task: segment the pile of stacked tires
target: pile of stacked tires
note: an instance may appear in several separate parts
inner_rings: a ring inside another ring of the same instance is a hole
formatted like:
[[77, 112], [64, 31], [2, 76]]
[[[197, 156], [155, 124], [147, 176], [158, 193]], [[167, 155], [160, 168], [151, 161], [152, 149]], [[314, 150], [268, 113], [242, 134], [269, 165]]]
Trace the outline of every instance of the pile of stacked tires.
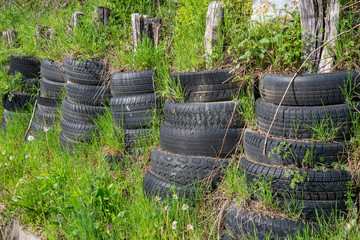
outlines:
[[19, 83], [20, 85], [21, 92], [11, 92], [7, 94], [3, 97], [2, 102], [4, 110], [4, 118], [1, 123], [1, 127], [6, 130], [6, 123], [11, 121], [18, 117], [24, 116], [28, 117], [32, 114], [30, 112], [34, 104], [36, 99], [36, 95], [31, 93], [35, 92], [33, 90], [39, 87], [40, 65], [40, 61], [36, 58], [13, 56], [11, 56], [10, 61], [9, 74], [14, 74], [18, 72], [22, 74], [25, 78], [21, 78]]
[[40, 72], [41, 76], [40, 85], [40, 94], [37, 100], [37, 108], [35, 113], [35, 117], [33, 121], [31, 126], [32, 130], [32, 134], [36, 137], [40, 134], [44, 134], [48, 131], [59, 121], [60, 117], [61, 103], [63, 95], [65, 91], [66, 77], [64, 71], [64, 67], [62, 63], [50, 60], [44, 59], [41, 64]]
[[62, 110], [61, 131], [59, 137], [60, 144], [64, 147], [72, 148], [85, 142], [90, 142], [98, 133], [99, 127], [96, 121], [105, 113], [106, 109], [104, 105], [108, 103], [111, 97], [110, 88], [107, 83], [107, 70], [105, 64], [100, 61], [82, 61], [74, 58], [66, 57], [64, 67], [67, 80], [66, 85], [66, 96], [62, 103]]
[[[170, 196], [175, 192], [179, 195], [189, 198], [194, 197], [211, 175], [210, 187], [214, 189], [222, 174], [222, 167], [228, 165], [231, 155], [236, 151], [244, 123], [242, 118], [237, 111], [238, 107], [235, 102], [231, 101], [238, 91], [240, 86], [232, 81], [233, 77], [229, 70], [219, 70], [215, 71], [209, 71], [182, 73], [171, 74], [171, 78], [175, 81], [179, 81], [186, 94], [185, 103], [166, 101], [164, 107], [165, 121], [160, 128], [160, 147], [153, 151], [151, 157], [151, 168], [144, 178], [143, 187], [144, 192], [149, 196], [165, 197]], [[233, 110], [235, 113], [232, 119]]]
[[[265, 75], [260, 82], [261, 99], [256, 100], [255, 109], [258, 131], [246, 130], [244, 138], [244, 149], [246, 157], [240, 160], [240, 165], [246, 176], [248, 185], [261, 178], [269, 182], [274, 197], [285, 210], [288, 206], [294, 212], [296, 208], [301, 210], [300, 221], [280, 218], [238, 208], [234, 205], [228, 206], [224, 213], [224, 225], [228, 232], [237, 239], [242, 239], [246, 237], [265, 239], [270, 234], [271, 238], [281, 238], [292, 237], [306, 229], [305, 222], [316, 228], [316, 222], [320, 219], [328, 220], [332, 216], [341, 216], [347, 213], [346, 204], [345, 205], [348, 184], [351, 179], [351, 173], [339, 167], [346, 162], [350, 133], [352, 127], [351, 114], [354, 109], [350, 105], [345, 103], [345, 97], [343, 91], [350, 82], [354, 87], [356, 72], [336, 72], [338, 73], [308, 74], [297, 76], [287, 92], [279, 109], [278, 106], [293, 75]], [[325, 138], [324, 133], [333, 131], [333, 137]], [[275, 119], [271, 128], [270, 126], [276, 113]], [[266, 139], [266, 133], [270, 130], [269, 135]]]
[[141, 151], [141, 141], [148, 136], [151, 132], [149, 128], [153, 119], [155, 111], [160, 105], [160, 100], [156, 98], [153, 80], [154, 70], [146, 70], [148, 71], [128, 72], [117, 72], [113, 74], [111, 78], [110, 89], [113, 96], [110, 103], [110, 108], [115, 126], [118, 132], [123, 132], [126, 153], [130, 155], [142, 152]]

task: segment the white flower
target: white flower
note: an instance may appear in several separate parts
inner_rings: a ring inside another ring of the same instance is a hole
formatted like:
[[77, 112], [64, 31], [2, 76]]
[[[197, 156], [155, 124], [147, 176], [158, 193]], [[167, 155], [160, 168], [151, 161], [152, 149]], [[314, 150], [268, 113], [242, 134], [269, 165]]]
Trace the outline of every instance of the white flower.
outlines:
[[29, 158], [30, 157], [29, 153], [28, 155], [25, 155], [25, 158]]
[[175, 193], [173, 196], [174, 199], [178, 199], [178, 197]]
[[156, 196], [155, 195], [155, 200], [158, 201], [162, 200], [161, 199], [160, 197]]
[[44, 131], [47, 132], [50, 130], [48, 127], [44, 127]]
[[9, 163], [5, 163], [5, 166], [9, 166], [10, 164]]
[[20, 178], [19, 183], [24, 183], [24, 181], [25, 180], [21, 179]]
[[4, 156], [6, 154], [6, 150], [3, 150], [2, 153]]
[[14, 159], [14, 156], [10, 156], [9, 159], [12, 160]]
[[29, 140], [27, 141], [32, 141], [36, 138], [34, 136], [30, 135], [29, 135], [27, 139]]
[[187, 227], [188, 230], [193, 230], [194, 229], [193, 226], [194, 225], [188, 224]]
[[185, 211], [190, 207], [186, 204], [185, 203], [182, 207], [182, 210]]
[[174, 221], [172, 224], [172, 229], [175, 230], [176, 230], [177, 226], [177, 221]]
[[170, 209], [168, 208], [170, 207], [166, 206], [163, 208], [167, 211]]

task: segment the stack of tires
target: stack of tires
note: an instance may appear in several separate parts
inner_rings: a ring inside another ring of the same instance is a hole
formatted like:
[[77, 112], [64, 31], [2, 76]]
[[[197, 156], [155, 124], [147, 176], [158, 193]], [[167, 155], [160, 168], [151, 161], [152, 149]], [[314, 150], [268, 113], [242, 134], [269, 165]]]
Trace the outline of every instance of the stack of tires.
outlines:
[[40, 72], [42, 77], [40, 83], [40, 94], [37, 100], [37, 108], [35, 113], [35, 117], [32, 123], [32, 133], [36, 138], [39, 134], [43, 134], [52, 128], [60, 118], [61, 103], [63, 95], [65, 91], [66, 78], [63, 64], [55, 61], [44, 59], [41, 64]]
[[4, 110], [4, 118], [1, 123], [2, 128], [6, 129], [6, 123], [13, 120], [14, 118], [22, 116], [30, 116], [30, 112], [35, 102], [36, 96], [32, 93], [34, 89], [39, 87], [40, 65], [40, 61], [35, 58], [25, 57], [11, 56], [10, 61], [9, 74], [14, 74], [18, 72], [22, 74], [25, 78], [21, 78], [19, 83], [21, 88], [22, 92], [12, 92], [7, 94], [3, 97], [2, 102]]
[[[151, 168], [144, 178], [143, 188], [146, 195], [162, 197], [170, 196], [175, 192], [180, 195], [189, 198], [195, 195], [199, 185], [203, 184], [211, 176], [210, 187], [215, 189], [216, 183], [220, 180], [222, 173], [222, 167], [228, 165], [230, 155], [234, 153], [237, 148], [244, 123], [243, 119], [238, 113], [236, 103], [232, 99], [239, 89], [239, 84], [231, 82], [233, 77], [228, 70], [218, 70], [216, 71], [208, 71], [170, 74], [172, 78], [180, 83], [182, 87], [186, 92], [186, 98], [185, 103], [166, 101], [164, 108], [165, 120], [160, 129], [160, 147], [154, 150], [151, 156]], [[232, 119], [233, 110], [235, 113]]]
[[[228, 232], [237, 239], [242, 239], [246, 237], [265, 239], [270, 234], [271, 238], [281, 238], [292, 237], [306, 229], [304, 222], [315, 223], [320, 219], [327, 220], [331, 217], [346, 214], [347, 210], [345, 205], [348, 184], [351, 179], [351, 173], [338, 167], [347, 160], [348, 141], [352, 125], [351, 120], [352, 107], [345, 103], [345, 97], [343, 91], [349, 83], [354, 84], [356, 74], [352, 72], [336, 72], [338, 73], [315, 74], [306, 74], [297, 77], [290, 87], [277, 113], [269, 135], [266, 140], [266, 135], [287, 87], [293, 76], [289, 75], [265, 75], [260, 82], [261, 99], [256, 100], [255, 109], [258, 131], [246, 130], [244, 138], [244, 149], [246, 157], [240, 160], [240, 165], [246, 176], [249, 185], [260, 178], [268, 181], [275, 198], [284, 209], [301, 210], [301, 221], [277, 218], [238, 208], [234, 205], [228, 206], [224, 213], [224, 224]], [[333, 133], [331, 138], [326, 138], [325, 133]]]
[[155, 110], [160, 106], [160, 100], [156, 98], [153, 81], [154, 70], [148, 70], [147, 71], [129, 72], [117, 72], [113, 74], [111, 78], [110, 89], [113, 96], [110, 103], [110, 108], [115, 126], [119, 130], [123, 131], [125, 147], [126, 152], [131, 155], [136, 153], [141, 152], [140, 145], [141, 140], [148, 136], [151, 132], [149, 128], [152, 120], [153, 120]]
[[91, 141], [93, 137], [97, 134], [99, 127], [96, 123], [97, 118], [104, 114], [107, 109], [103, 106], [110, 100], [111, 95], [109, 86], [106, 86], [106, 75], [107, 71], [104, 63], [100, 61], [81, 61], [77, 59], [66, 57], [64, 67], [67, 80], [66, 85], [66, 98], [64, 98], [62, 105], [62, 113], [61, 130], [59, 138], [60, 143], [63, 147], [67, 147], [71, 149], [74, 145], [78, 145], [87, 142]]

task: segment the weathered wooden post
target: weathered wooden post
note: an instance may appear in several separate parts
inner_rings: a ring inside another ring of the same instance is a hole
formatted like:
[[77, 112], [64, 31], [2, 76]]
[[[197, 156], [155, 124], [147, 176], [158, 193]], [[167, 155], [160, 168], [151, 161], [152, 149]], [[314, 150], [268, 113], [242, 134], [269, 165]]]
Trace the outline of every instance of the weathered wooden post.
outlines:
[[95, 28], [97, 29], [99, 28], [99, 24], [101, 24], [105, 27], [109, 22], [110, 15], [111, 11], [109, 8], [105, 7], [99, 7], [95, 9], [94, 16]]
[[142, 18], [140, 14], [138, 13], [133, 13], [135, 14], [131, 14], [132, 29], [133, 43], [133, 47], [136, 49], [138, 45], [139, 44], [137, 43], [141, 41], [141, 36], [142, 22]]
[[77, 26], [79, 26], [81, 24], [81, 20], [84, 15], [84, 13], [80, 12], [74, 12], [72, 15], [72, 30], [75, 30]]
[[3, 32], [2, 31], [3, 40], [6, 45], [16, 45], [17, 43], [17, 35], [15, 31], [16, 30], [8, 30]]
[[[334, 38], [338, 33], [338, 22], [340, 14], [340, 5], [338, 1], [339, 0], [328, 0], [327, 3], [327, 7], [325, 21], [324, 42], [326, 42]], [[333, 47], [334, 47], [335, 43], [334, 41], [330, 41], [328, 45], [323, 48], [322, 53], [319, 65], [318, 72], [330, 72], [332, 66], [334, 62], [329, 53], [329, 49]]]
[[217, 44], [217, 37], [218, 33], [222, 30], [218, 27], [221, 26], [224, 22], [224, 2], [214, 1], [209, 4], [207, 13], [206, 22], [206, 26], [204, 42], [206, 55], [208, 56], [212, 54], [213, 50], [212, 50]]
[[152, 35], [151, 37], [153, 40], [154, 46], [156, 46], [157, 47], [159, 43], [160, 37], [160, 29], [162, 25], [162, 20], [160, 19], [152, 19], [151, 27], [152, 31], [151, 30]]
[[[311, 53], [317, 48], [321, 46], [323, 39], [323, 34], [320, 32], [324, 25], [324, 13], [323, 0], [304, 0], [300, 2], [299, 8], [301, 19], [301, 25], [304, 30], [302, 37], [305, 43], [303, 54], [307, 56]], [[321, 51], [314, 53], [310, 58], [311, 64], [310, 62], [311, 67], [307, 69], [309, 71], [317, 69], [318, 65], [318, 61], [321, 55]]]

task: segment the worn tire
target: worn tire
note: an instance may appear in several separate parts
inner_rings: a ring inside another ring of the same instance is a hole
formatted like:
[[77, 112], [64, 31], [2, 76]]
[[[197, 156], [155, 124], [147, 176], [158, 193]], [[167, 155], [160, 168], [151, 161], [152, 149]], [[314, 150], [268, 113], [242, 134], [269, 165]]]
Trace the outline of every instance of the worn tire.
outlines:
[[[306, 224], [299, 222], [294, 221], [287, 219], [282, 219], [274, 217], [270, 217], [263, 215], [259, 213], [252, 213], [246, 210], [242, 209], [237, 209], [234, 205], [230, 205], [224, 209], [224, 225], [227, 231], [233, 236], [237, 239], [251, 238], [252, 239], [280, 239], [282, 240], [287, 239], [290, 237], [295, 237], [300, 231], [300, 234], [304, 232], [307, 228]], [[310, 225], [310, 230], [315, 230], [318, 228], [317, 225]]]
[[43, 97], [39, 96], [37, 99], [37, 104], [38, 110], [43, 111], [41, 112], [57, 115], [59, 115], [61, 108], [62, 103], [62, 99], [56, 99]]
[[34, 120], [33, 122], [32, 120], [31, 126], [31, 130], [34, 136], [37, 137], [40, 135], [38, 134], [44, 135], [50, 130], [52, 126], [48, 125], [42, 123], [37, 121], [38, 120]]
[[9, 73], [12, 74], [19, 72], [26, 78], [36, 78], [40, 77], [40, 66], [41, 64], [39, 60], [35, 58], [29, 57], [23, 57], [13, 56], [13, 54], [10, 58], [10, 64]]
[[150, 197], [154, 197], [156, 196], [162, 198], [172, 197], [172, 195], [176, 193], [177, 194], [179, 198], [185, 197], [186, 198], [194, 198], [196, 195], [196, 191], [194, 187], [192, 186], [186, 186], [178, 185], [174, 183], [167, 181], [164, 180], [158, 177], [149, 171], [146, 174], [143, 181], [143, 190], [146, 196], [150, 198]]
[[39, 109], [37, 109], [35, 113], [35, 118], [39, 123], [47, 125], [51, 125], [57, 122], [60, 118], [59, 114], [53, 113], [44, 112]]
[[64, 66], [62, 63], [53, 61], [52, 60], [44, 59], [42, 61], [40, 70], [41, 76], [42, 77], [51, 81], [66, 83], [66, 78], [65, 73]]
[[143, 94], [154, 93], [154, 87], [153, 78], [154, 70], [147, 70], [149, 71], [127, 72], [117, 72], [112, 75], [110, 88], [111, 92], [114, 97], [118, 97], [132, 95], [139, 95]]
[[64, 67], [67, 80], [73, 83], [85, 85], [99, 86], [104, 82], [105, 72], [105, 66], [102, 62], [98, 61], [82, 61], [72, 58], [66, 57]]
[[7, 94], [3, 97], [2, 102], [3, 107], [5, 110], [12, 111], [16, 111], [25, 112], [31, 110], [35, 102], [35, 96], [27, 93], [23, 93], [13, 92], [11, 94]]
[[62, 132], [60, 132], [59, 136], [59, 140], [60, 146], [64, 148], [72, 151], [73, 150], [75, 149], [73, 148], [79, 146], [83, 143], [75, 141], [69, 139], [64, 136]]
[[185, 186], [200, 181], [207, 180], [211, 173], [216, 161], [216, 165], [213, 172], [211, 181], [212, 187], [215, 187], [217, 183], [221, 180], [223, 173], [222, 167], [226, 167], [229, 163], [228, 159], [221, 159], [202, 157], [198, 157], [179, 155], [172, 154], [162, 151], [158, 148], [152, 152], [151, 157], [151, 171], [158, 176], [165, 180], [173, 182], [177, 184]]
[[42, 78], [40, 82], [40, 87], [41, 95], [42, 97], [55, 98], [60, 98], [64, 95], [65, 89], [65, 83], [61, 82], [57, 82], [48, 80], [44, 78]]
[[326, 142], [313, 142], [295, 141], [284, 139], [277, 139], [270, 136], [267, 138], [265, 154], [263, 152], [265, 140], [265, 136], [261, 135], [258, 133], [247, 129], [245, 132], [243, 144], [244, 152], [247, 158], [259, 163], [271, 165], [285, 166], [294, 165], [300, 168], [306, 167], [310, 164], [317, 165], [323, 165], [327, 166], [333, 163], [339, 163], [347, 161], [347, 150], [350, 146], [350, 143], [342, 142], [324, 143]]
[[[345, 97], [343, 92], [348, 85], [347, 81], [350, 81], [352, 87], [356, 86], [355, 78], [359, 73], [348, 71], [343, 71], [339, 72], [316, 74], [306, 74], [297, 76], [292, 83], [282, 103], [285, 106], [312, 106], [335, 105], [345, 103]], [[263, 101], [274, 104], [279, 104], [289, 83], [292, 79], [294, 75], [265, 75], [259, 82], [261, 96]]]
[[19, 82], [23, 90], [27, 92], [33, 92], [33, 89], [38, 89], [40, 86], [40, 80], [36, 78], [21, 78], [20, 77]]
[[104, 114], [106, 111], [106, 107], [96, 106], [80, 105], [71, 103], [65, 99], [63, 101], [62, 111], [63, 119], [67, 121], [81, 123], [90, 123], [90, 124], [94, 123], [94, 120], [97, 120], [99, 116]]
[[92, 124], [87, 124], [71, 122], [62, 119], [61, 123], [61, 127], [63, 135], [67, 138], [74, 141], [83, 142], [90, 141], [94, 139], [94, 137], [98, 135], [98, 130], [96, 126]]
[[110, 87], [106, 86], [92, 86], [86, 85], [74, 84], [70, 82], [66, 82], [66, 96], [68, 101], [73, 103], [85, 105], [92, 105], [94, 106], [107, 105], [106, 103], [110, 101], [111, 98]]
[[123, 129], [124, 136], [124, 140], [127, 147], [133, 147], [140, 143], [142, 139], [147, 138], [151, 133], [151, 129]]
[[[244, 125], [244, 120], [237, 110], [235, 110], [234, 118], [231, 118], [236, 103], [232, 101], [224, 102], [198, 103], [178, 103], [174, 102], [166, 101], [164, 107], [165, 122], [169, 125], [177, 127], [189, 128], [204, 129], [225, 129], [228, 127], [232, 129], [237, 128], [242, 128]], [[229, 126], [230, 119], [231, 121]]]
[[[351, 176], [350, 172], [343, 170], [327, 170], [323, 171], [305, 170], [292, 170], [264, 165], [253, 162], [243, 157], [240, 161], [240, 165], [246, 174], [247, 181], [250, 183], [259, 179], [262, 178], [266, 181], [271, 183], [271, 188], [276, 196], [288, 199], [309, 200], [341, 200], [346, 198], [348, 182], [351, 181]], [[294, 188], [291, 187], [292, 181], [295, 176], [300, 176], [301, 180], [293, 182]]]
[[[318, 123], [322, 122], [327, 123], [327, 129], [338, 127], [338, 131], [335, 136], [335, 140], [343, 140], [349, 138], [352, 125], [351, 120], [351, 112], [349, 104], [342, 104], [338, 105], [316, 106], [303, 107], [293, 106], [280, 106], [279, 110], [269, 134], [276, 137], [281, 137], [291, 139], [311, 139], [314, 137], [314, 133], [307, 128], [311, 127], [315, 127], [314, 120]], [[267, 132], [270, 126], [278, 106], [273, 104], [270, 104], [258, 99], [255, 104], [255, 111], [258, 128], [263, 132]]]
[[[226, 129], [197, 129], [173, 127], [166, 124], [162, 124], [160, 128], [160, 145], [162, 149], [171, 153], [196, 156], [217, 157], [218, 154], [221, 148], [226, 131]], [[227, 133], [222, 152], [219, 156], [223, 158], [235, 152], [237, 146], [239, 142], [242, 129], [229, 129]]]
[[136, 129], [144, 127], [147, 127], [153, 118], [153, 113], [152, 109], [156, 108], [155, 107], [155, 101], [159, 106], [159, 100], [155, 100], [155, 94], [142, 94], [144, 95], [139, 95], [120, 97], [113, 97], [110, 102], [110, 107], [113, 119], [116, 126], [121, 126], [126, 129]]

